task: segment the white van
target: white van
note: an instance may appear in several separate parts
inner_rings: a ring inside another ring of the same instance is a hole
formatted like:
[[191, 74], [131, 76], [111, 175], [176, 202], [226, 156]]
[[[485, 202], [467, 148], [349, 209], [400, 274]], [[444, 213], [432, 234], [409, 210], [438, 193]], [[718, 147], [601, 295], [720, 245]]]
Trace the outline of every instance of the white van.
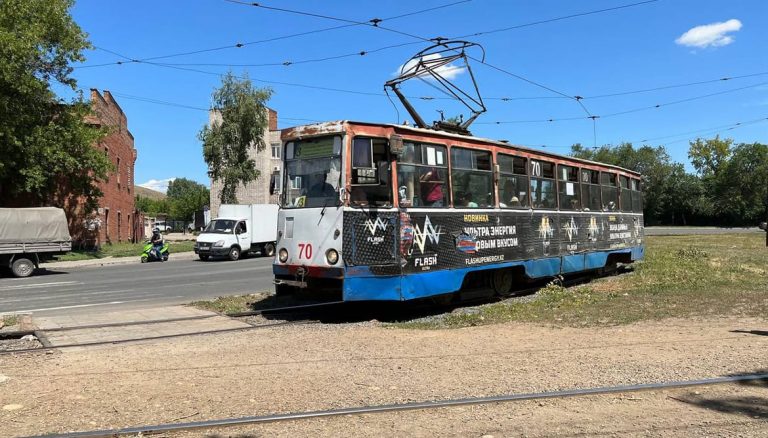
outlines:
[[238, 260], [242, 254], [259, 252], [264, 256], [274, 257], [277, 228], [278, 205], [272, 204], [254, 204], [246, 205], [224, 204], [219, 208], [219, 216], [211, 221], [197, 239], [194, 249], [201, 260], [207, 260], [218, 257], [226, 257], [232, 260]]

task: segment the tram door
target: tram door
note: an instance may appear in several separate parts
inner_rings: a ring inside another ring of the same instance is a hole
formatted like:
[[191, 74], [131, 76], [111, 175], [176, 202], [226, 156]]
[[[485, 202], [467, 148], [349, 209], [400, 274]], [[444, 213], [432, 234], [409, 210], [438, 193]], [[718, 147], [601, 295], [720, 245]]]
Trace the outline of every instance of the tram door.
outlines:
[[352, 142], [352, 163], [349, 200], [351, 209], [345, 212], [345, 227], [351, 228], [351, 242], [345, 242], [345, 248], [350, 247], [351, 264], [358, 267], [367, 267], [373, 275], [400, 275], [400, 269], [398, 253], [399, 237], [398, 213], [394, 206], [394, 193], [391, 175], [392, 164], [388, 141], [380, 138], [355, 137]]

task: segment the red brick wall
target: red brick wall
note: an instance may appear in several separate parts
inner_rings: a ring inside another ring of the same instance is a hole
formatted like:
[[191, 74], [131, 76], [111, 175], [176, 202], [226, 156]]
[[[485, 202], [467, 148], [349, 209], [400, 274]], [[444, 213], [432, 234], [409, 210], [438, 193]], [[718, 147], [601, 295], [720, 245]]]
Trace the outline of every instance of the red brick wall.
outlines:
[[277, 113], [274, 109], [268, 108], [269, 114], [269, 131], [274, 131], [278, 130], [278, 120]]
[[122, 110], [109, 91], [104, 91], [103, 96], [97, 90], [91, 89], [91, 104], [96, 117], [93, 122], [109, 129], [111, 133], [95, 147], [103, 151], [110, 159], [115, 167], [115, 171], [110, 175], [108, 180], [98, 185], [104, 194], [99, 201], [98, 217], [101, 221], [101, 226], [98, 233], [98, 244], [112, 243], [142, 238], [136, 235], [137, 214], [135, 209], [134, 178], [134, 167], [137, 155], [134, 145], [134, 139], [127, 126], [127, 119]]

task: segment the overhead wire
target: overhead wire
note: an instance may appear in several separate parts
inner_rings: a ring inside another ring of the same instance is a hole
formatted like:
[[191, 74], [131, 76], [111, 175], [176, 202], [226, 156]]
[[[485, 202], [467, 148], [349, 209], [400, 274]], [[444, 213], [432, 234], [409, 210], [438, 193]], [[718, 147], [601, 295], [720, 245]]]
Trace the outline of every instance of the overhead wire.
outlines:
[[509, 124], [532, 123], [542, 123], [568, 121], [590, 119], [593, 117], [600, 119], [608, 118], [628, 114], [670, 106], [720, 95], [727, 94], [761, 86], [768, 85], [767, 81], [746, 86], [692, 97], [653, 105], [640, 107], [602, 115], [596, 115], [585, 117], [556, 117], [544, 119], [521, 120], [486, 122], [477, 122], [480, 124]]
[[[365, 25], [371, 25], [371, 21], [378, 23], [385, 21], [389, 21], [448, 7], [467, 2], [472, 0], [463, 0], [381, 19], [373, 19], [368, 22], [342, 19], [316, 14], [311, 15], [324, 18], [349, 21], [343, 25], [292, 34], [255, 41], [225, 45], [209, 48], [138, 59], [121, 56], [130, 62], [114, 62], [79, 66], [75, 68], [88, 68], [141, 62], [196, 54], [235, 48], [239, 48], [251, 45], [270, 42], [350, 27]], [[286, 61], [255, 64], [200, 63], [187, 63], [178, 65], [201, 66], [263, 67], [283, 65], [284, 66], [314, 62], [320, 62], [356, 56], [362, 56], [390, 49], [419, 44], [425, 40], [421, 37], [409, 34], [407, 35], [420, 41], [395, 44], [369, 50], [361, 50], [340, 55], [335, 55], [313, 60]], [[645, 1], [579, 13], [526, 23], [504, 28], [452, 37], [447, 39], [460, 39], [472, 36], [476, 36], [506, 31], [583, 16], [618, 10], [655, 2], [660, 0]], [[232, 1], [230, 2], [253, 6], [248, 2]], [[392, 29], [384, 28], [384, 30], [392, 31]], [[373, 26], [382, 28], [383, 26]]]
[[[347, 20], [316, 14], [306, 13], [313, 16], [347, 22], [342, 25], [291, 34], [259, 40], [225, 45], [214, 47], [143, 58], [132, 58], [121, 55], [104, 48], [99, 48], [127, 60], [105, 63], [77, 66], [78, 69], [116, 65], [121, 65], [129, 63], [138, 63], [211, 52], [243, 47], [320, 33], [346, 28], [364, 25], [383, 28], [368, 22]], [[394, 20], [449, 7], [473, 1], [474, 0], [462, 0], [385, 18], [370, 20], [376, 23]], [[404, 45], [411, 45], [417, 43], [411, 42], [407, 44], [398, 44], [374, 50], [358, 52], [353, 55], [373, 53], [391, 48], [400, 47]], [[256, 66], [288, 65], [306, 63], [301, 61], [295, 62], [286, 61], [261, 64]], [[327, 57], [325, 60], [338, 59], [353, 56], [352, 54]], [[251, 5], [250, 3], [234, 1], [229, 2]], [[264, 9], [282, 9], [268, 7], [261, 5]], [[384, 30], [393, 31], [388, 28]], [[299, 14], [299, 11], [292, 11]]]
[[[168, 106], [200, 111], [209, 112], [211, 108], [207, 108], [184, 104], [151, 98], [122, 93], [110, 90], [110, 92], [113, 96], [125, 99], [160, 105]], [[280, 116], [278, 120], [304, 121], [309, 122], [319, 122], [319, 120], [315, 119]]]
[[[679, 137], [684, 136], [685, 138], [667, 142], [663, 142], [664, 145], [672, 144], [684, 141], [688, 141], [699, 137], [699, 135], [691, 137], [692, 134], [717, 134], [764, 122], [768, 122], [768, 117], [761, 117], [756, 119], [736, 122], [717, 126], [661, 136], [630, 141], [626, 140], [610, 142], [605, 144], [605, 146], [613, 146], [625, 143], [636, 144], [648, 143], [653, 141]], [[557, 145], [542, 143], [544, 144], [530, 144], [514, 143], [521, 146], [530, 147], [557, 148], [570, 148], [574, 145]]]

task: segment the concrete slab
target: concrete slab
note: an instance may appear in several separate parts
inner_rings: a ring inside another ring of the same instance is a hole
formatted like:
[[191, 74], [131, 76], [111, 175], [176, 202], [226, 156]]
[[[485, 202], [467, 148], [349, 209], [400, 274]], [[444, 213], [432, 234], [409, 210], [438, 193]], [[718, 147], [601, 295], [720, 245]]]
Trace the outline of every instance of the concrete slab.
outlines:
[[[129, 312], [115, 312], [96, 314], [87, 314], [75, 316], [52, 316], [35, 318], [34, 322], [40, 332], [52, 346], [56, 346], [100, 342], [112, 342], [151, 337], [190, 334], [214, 330], [245, 328], [250, 327], [246, 323], [210, 312], [184, 306], [166, 306]], [[116, 323], [131, 323], [135, 324], [110, 327], [99, 327], [57, 331], [52, 329], [64, 327], [76, 327]], [[200, 319], [151, 323], [153, 321], [191, 317], [200, 317]]]

